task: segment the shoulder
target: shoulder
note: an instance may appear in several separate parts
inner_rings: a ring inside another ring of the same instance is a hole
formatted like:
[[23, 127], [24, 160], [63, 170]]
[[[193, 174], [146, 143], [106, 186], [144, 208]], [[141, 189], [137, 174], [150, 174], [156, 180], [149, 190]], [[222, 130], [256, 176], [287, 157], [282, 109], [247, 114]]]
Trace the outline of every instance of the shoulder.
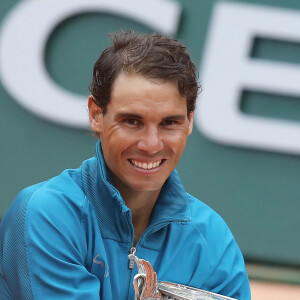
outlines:
[[188, 196], [191, 212], [191, 222], [197, 229], [201, 238], [205, 240], [205, 244], [209, 255], [209, 274], [206, 282], [203, 287], [204, 289], [213, 291], [239, 299], [250, 299], [249, 284], [244, 262], [243, 256], [238, 246], [232, 233], [223, 218], [211, 208], [196, 198], [188, 194]]
[[[87, 216], [82, 212], [86, 210], [86, 198], [80, 186], [80, 168], [75, 170], [65, 170], [61, 174], [46, 181], [23, 189], [16, 198], [4, 217], [0, 227], [0, 239], [4, 244], [7, 257], [9, 257], [9, 252], [15, 253], [19, 258], [18, 263], [22, 265], [27, 265], [36, 257], [42, 253], [51, 253], [51, 255], [59, 257], [60, 253], [57, 253], [67, 248], [70, 254], [73, 249], [77, 249], [78, 253], [85, 253], [84, 244], [86, 234], [82, 218]], [[6, 264], [10, 266], [15, 263], [10, 259]]]
[[59, 175], [48, 180], [28, 187], [22, 190], [15, 199], [5, 215], [3, 219], [3, 225], [7, 226], [10, 228], [21, 227], [25, 230], [25, 225], [31, 225], [39, 227], [41, 221], [48, 224], [52, 222], [61, 223], [68, 220], [72, 223], [76, 222], [80, 222], [82, 211], [84, 208], [86, 200], [81, 185], [81, 168], [76, 169], [69, 169], [64, 171]]
[[242, 265], [244, 264], [241, 252], [230, 229], [224, 220], [220, 215], [207, 205], [196, 198], [188, 194], [189, 201], [191, 213], [191, 221], [192, 225], [196, 227], [201, 238], [205, 240], [205, 244], [210, 257], [210, 266], [211, 270], [222, 261], [223, 262], [225, 257], [228, 262], [234, 257], [238, 257]]
[[[0, 278], [2, 273], [8, 277], [7, 281], [13, 294], [19, 296], [14, 298], [31, 299], [33, 294], [39, 294], [42, 289], [49, 291], [49, 282], [56, 283], [57, 278], [69, 280], [67, 274], [74, 274], [74, 278], [78, 276], [85, 276], [86, 271], [83, 267], [87, 256], [87, 239], [86, 228], [83, 222], [89, 215], [84, 213], [89, 209], [88, 202], [82, 188], [82, 170], [80, 168], [75, 170], [66, 170], [59, 175], [47, 181], [28, 187], [21, 191], [5, 215], [0, 227], [0, 242], [3, 246], [0, 250], [0, 255], [3, 259], [0, 263]], [[20, 289], [14, 291], [14, 287], [21, 285]], [[21, 274], [20, 278], [11, 274]], [[55, 291], [51, 288], [51, 293]], [[66, 275], [61, 276], [62, 272]], [[67, 284], [63, 287], [68, 288]]]
[[221, 216], [215, 211], [207, 205], [191, 195], [187, 194], [189, 201], [190, 208], [191, 212], [191, 218], [190, 222], [196, 227], [202, 239], [204, 239], [209, 251], [213, 257], [217, 258], [222, 256], [224, 252], [230, 249], [230, 251], [234, 252], [238, 255], [240, 255], [240, 250], [238, 246], [232, 233], [227, 224]]
[[81, 187], [80, 168], [75, 170], [65, 170], [59, 175], [45, 182], [24, 189], [17, 197], [17, 201], [28, 201], [28, 211], [35, 211], [40, 213], [44, 211], [48, 214], [57, 214], [66, 216], [70, 213], [79, 214], [84, 204], [85, 197]]
[[[227, 234], [232, 235], [225, 221], [219, 214], [206, 204], [201, 201], [193, 196], [189, 194], [187, 194], [189, 204], [191, 213], [191, 221], [201, 232], [207, 239], [212, 238], [217, 235], [216, 233], [223, 234]], [[212, 232], [214, 233], [211, 237]]]

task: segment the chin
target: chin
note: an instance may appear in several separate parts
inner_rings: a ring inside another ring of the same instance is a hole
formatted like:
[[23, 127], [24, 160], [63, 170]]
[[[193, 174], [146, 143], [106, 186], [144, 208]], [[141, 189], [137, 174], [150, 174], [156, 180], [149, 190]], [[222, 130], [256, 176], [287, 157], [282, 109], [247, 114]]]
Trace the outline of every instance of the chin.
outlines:
[[147, 183], [149, 184], [141, 184], [135, 185], [131, 185], [131, 189], [137, 192], [153, 192], [161, 189], [163, 184], [156, 184], [158, 185], [151, 184]]

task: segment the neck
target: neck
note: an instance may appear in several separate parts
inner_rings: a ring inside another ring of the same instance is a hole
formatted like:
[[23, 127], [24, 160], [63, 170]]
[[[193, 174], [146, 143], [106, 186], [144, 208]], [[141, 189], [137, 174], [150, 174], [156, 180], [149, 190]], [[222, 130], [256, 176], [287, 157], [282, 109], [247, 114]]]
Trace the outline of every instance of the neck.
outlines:
[[115, 187], [118, 189], [125, 203], [131, 211], [132, 215], [132, 221], [134, 228], [134, 246], [142, 234], [148, 226], [150, 221], [151, 215], [155, 204], [159, 196], [160, 190], [150, 191], [134, 191], [130, 189], [122, 184], [118, 184], [118, 180], [114, 180]]
[[154, 193], [153, 192], [149, 193], [141, 193], [132, 197], [128, 197], [124, 200], [127, 206], [131, 209], [132, 215], [132, 220], [134, 228], [134, 246], [142, 234], [148, 226], [150, 221], [151, 215], [159, 194], [159, 190]]

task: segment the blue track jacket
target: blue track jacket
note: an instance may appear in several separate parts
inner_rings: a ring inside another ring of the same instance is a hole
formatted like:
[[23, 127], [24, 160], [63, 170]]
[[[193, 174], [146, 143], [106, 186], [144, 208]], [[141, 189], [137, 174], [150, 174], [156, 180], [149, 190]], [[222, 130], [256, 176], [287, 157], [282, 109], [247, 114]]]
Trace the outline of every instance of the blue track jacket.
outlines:
[[[111, 175], [101, 153], [100, 141], [97, 145], [97, 156], [83, 162], [80, 168], [73, 170], [66, 170], [58, 176], [22, 190], [7, 212], [0, 226], [0, 300], [16, 299], [25, 300], [35, 299], [48, 300], [59, 299], [117, 300], [134, 299], [133, 278], [137, 272], [136, 265], [133, 270], [129, 268], [128, 255], [133, 244], [134, 229], [132, 224], [131, 211], [125, 204], [117, 189], [113, 185]], [[219, 215], [199, 200], [186, 193], [175, 169], [165, 183], [153, 211], [150, 223], [136, 245], [136, 255], [150, 262], [157, 273], [158, 280], [183, 284], [233, 297], [242, 300], [250, 300], [250, 289], [242, 255], [228, 227]]]

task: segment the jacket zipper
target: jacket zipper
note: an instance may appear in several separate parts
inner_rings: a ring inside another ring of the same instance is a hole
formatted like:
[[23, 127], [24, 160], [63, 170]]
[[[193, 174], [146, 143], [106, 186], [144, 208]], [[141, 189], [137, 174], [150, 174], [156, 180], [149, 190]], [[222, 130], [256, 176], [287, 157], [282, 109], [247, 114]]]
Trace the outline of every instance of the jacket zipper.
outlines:
[[[133, 269], [134, 267], [134, 260], [133, 259], [129, 259], [129, 267], [128, 265], [129, 269]], [[129, 254], [131, 254], [135, 255], [136, 251], [136, 248], [134, 247], [133, 246], [130, 250]]]
[[[129, 259], [128, 265], [127, 278], [127, 299], [129, 299], [130, 291], [130, 285], [133, 285], [133, 283], [131, 279], [133, 270], [135, 265], [135, 263], [133, 259]], [[157, 225], [152, 225], [152, 226], [147, 228], [143, 233], [137, 242], [134, 248], [134, 246], [133, 245], [130, 249], [129, 254], [136, 254], [138, 246], [143, 237], [149, 233], [154, 228], [160, 224], [155, 224]]]
[[[134, 284], [131, 281], [131, 277], [132, 273], [135, 263], [133, 259], [129, 259], [128, 265], [127, 276], [127, 299], [129, 299], [130, 291], [130, 285]], [[136, 252], [136, 247], [131, 247], [130, 252], [129, 250], [129, 254], [135, 254]]]
[[[146, 229], [141, 236], [137, 242], [136, 246], [134, 247], [133, 245], [130, 249], [129, 254], [135, 254], [137, 251], [138, 246], [140, 242], [143, 238], [145, 236], [151, 231], [155, 228], [162, 227], [164, 227], [166, 223], [167, 224], [168, 224], [172, 222], [183, 221], [187, 221], [187, 219], [182, 220], [178, 220], [174, 219], [176, 220], [170, 220], [161, 222], [151, 226]], [[132, 273], [135, 263], [133, 259], [129, 260], [128, 264], [127, 279], [127, 299], [129, 299], [130, 289], [130, 285], [133, 285], [133, 282], [131, 282], [131, 277]]]

